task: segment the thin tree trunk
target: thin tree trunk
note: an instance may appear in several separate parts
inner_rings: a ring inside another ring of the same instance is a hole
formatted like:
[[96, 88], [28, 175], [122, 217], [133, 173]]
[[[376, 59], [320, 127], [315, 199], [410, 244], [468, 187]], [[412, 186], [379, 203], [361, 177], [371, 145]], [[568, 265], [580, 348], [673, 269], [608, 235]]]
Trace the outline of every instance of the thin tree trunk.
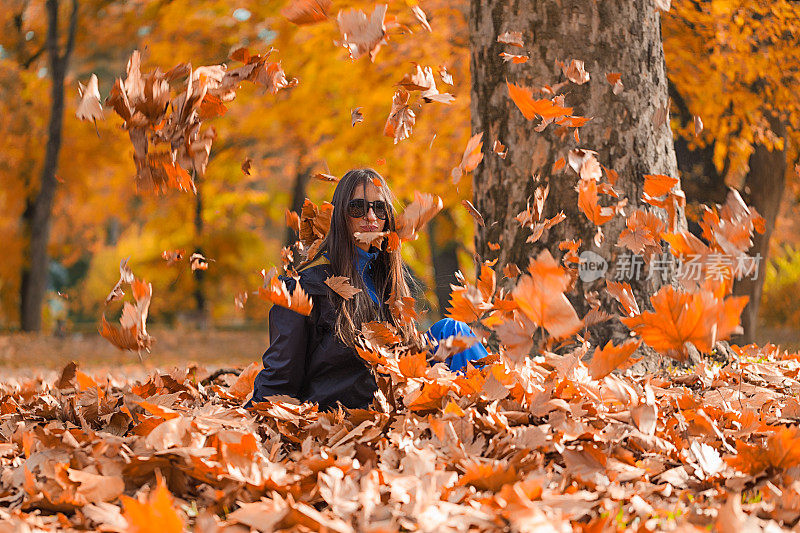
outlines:
[[455, 226], [450, 210], [444, 210], [429, 222], [429, 238], [434, 274], [435, 291], [438, 303], [439, 314], [443, 317], [449, 304], [451, 291], [450, 284], [458, 284], [454, 273], [459, 270], [458, 255], [459, 243], [453, 238]]
[[[755, 208], [766, 221], [764, 234], [754, 234], [753, 245], [748, 253], [756, 257], [758, 267], [754, 279], [747, 277], [735, 282], [734, 293], [738, 295], [747, 295], [750, 299], [742, 314], [742, 326], [744, 331], [741, 339], [733, 340], [744, 344], [754, 342], [758, 325], [758, 314], [766, 270], [766, 262], [769, 256], [769, 242], [774, 229], [785, 187], [785, 179], [787, 168], [785, 145], [784, 149], [771, 151], [762, 145], [757, 145], [754, 152], [749, 159], [749, 171], [745, 178], [743, 198], [748, 205]], [[770, 127], [779, 137], [786, 138], [785, 126], [775, 117], [770, 117]]]
[[[310, 167], [301, 167], [298, 161], [298, 168], [294, 184], [291, 203], [290, 210], [300, 215], [307, 193], [307, 187], [311, 177], [311, 171]], [[287, 226], [285, 240], [285, 246], [290, 247], [299, 239], [299, 235], [291, 228]]]
[[[206, 329], [208, 322], [208, 310], [205, 279], [206, 273], [204, 270], [198, 269], [193, 272], [195, 283], [193, 294], [195, 300], [196, 312], [196, 319], [197, 327], [201, 329]], [[201, 244], [204, 236], [203, 199], [203, 178], [198, 175], [195, 179], [196, 193], [195, 198], [194, 229], [196, 246], [193, 253], [205, 254]]]
[[73, 48], [77, 25], [78, 7], [78, 0], [72, 0], [72, 7], [66, 43], [62, 53], [59, 49], [58, 10], [59, 12], [59, 0], [47, 0], [46, 5], [48, 20], [47, 46], [52, 83], [51, 94], [51, 113], [44, 161], [39, 191], [34, 200], [23, 216], [26, 232], [29, 239], [27, 258], [22, 274], [20, 312], [21, 326], [24, 331], [41, 331], [42, 306], [48, 279], [48, 270], [49, 258], [47, 249], [51, 227], [52, 211], [57, 183], [56, 173], [62, 138], [64, 103], [64, 81], [69, 60]]
[[[536, 250], [547, 247], [557, 258], [559, 241], [581, 238], [583, 250], [591, 250], [603, 257], [609, 264], [608, 278], [613, 279], [614, 265], [623, 250], [615, 245], [625, 222], [619, 215], [601, 227], [606, 237], [599, 247], [592, 244], [596, 228], [577, 207], [576, 176], [570, 169], [552, 173], [553, 163], [576, 147], [598, 151], [597, 160], [620, 175], [615, 188], [628, 199], [627, 213], [636, 207], [651, 210], [641, 200], [645, 173], [678, 176], [670, 124], [655, 125], [654, 115], [658, 107], [667, 105], [667, 83], [660, 29], [660, 17], [653, 0], [629, 0], [609, 2], [588, 2], [581, 0], [472, 0], [470, 13], [473, 132], [484, 131], [484, 160], [474, 174], [474, 203], [487, 222], [476, 230], [476, 252], [484, 259], [498, 258], [497, 269], [514, 262], [523, 270]], [[593, 118], [580, 129], [580, 144], [570, 136], [562, 140], [553, 132], [557, 126], [550, 124], [542, 134], [533, 130], [539, 121], [526, 120], [509, 96], [505, 80], [534, 89], [566, 80], [557, 61], [569, 64], [572, 59], [584, 61], [592, 80], [582, 85], [568, 84], [565, 105], [575, 107], [573, 114]], [[514, 216], [523, 211], [537, 186], [550, 184], [544, 213], [549, 218], [563, 210], [567, 218], [532, 244], [525, 242], [531, 231], [522, 228]], [[663, 283], [656, 278], [630, 281], [641, 307], [649, 305], [647, 298]], [[577, 280], [574, 303], [580, 315], [587, 311], [583, 291], [601, 289], [605, 283], [603, 279], [587, 283]], [[522, 50], [497, 42], [497, 37], [507, 31], [521, 31], [525, 45]], [[530, 59], [522, 64], [504, 63], [499, 55], [503, 51], [528, 55]], [[619, 72], [625, 90], [615, 96], [605, 74]], [[489, 149], [497, 138], [508, 147], [508, 156], [502, 160]], [[596, 330], [601, 339], [617, 335], [621, 323]], [[684, 213], [679, 211], [678, 228], [685, 229]], [[489, 248], [490, 241], [502, 245], [497, 252]], [[665, 219], [664, 210], [655, 210]]]

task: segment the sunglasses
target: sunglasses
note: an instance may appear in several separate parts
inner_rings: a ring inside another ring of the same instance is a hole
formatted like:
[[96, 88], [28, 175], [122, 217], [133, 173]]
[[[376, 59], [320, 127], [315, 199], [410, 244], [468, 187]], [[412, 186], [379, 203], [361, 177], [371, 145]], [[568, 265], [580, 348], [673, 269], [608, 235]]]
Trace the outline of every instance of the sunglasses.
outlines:
[[368, 202], [364, 199], [352, 199], [347, 206], [347, 214], [353, 218], [361, 218], [365, 217], [371, 207], [377, 219], [384, 220], [388, 219], [388, 213], [387, 204], [381, 200], [377, 200], [372, 202]]

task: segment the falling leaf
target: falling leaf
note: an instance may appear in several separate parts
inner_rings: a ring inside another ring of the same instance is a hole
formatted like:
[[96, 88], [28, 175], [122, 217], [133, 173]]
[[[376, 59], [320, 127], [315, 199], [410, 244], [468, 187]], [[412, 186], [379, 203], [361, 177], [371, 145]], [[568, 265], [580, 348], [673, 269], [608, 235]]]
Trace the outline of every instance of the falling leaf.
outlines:
[[480, 226], [486, 226], [483, 218], [479, 211], [477, 210], [469, 200], [463, 199], [462, 204], [470, 215], [471, 215]]
[[351, 125], [353, 128], [356, 124], [364, 121], [364, 118], [361, 112], [361, 107], [357, 107], [351, 110]]
[[207, 270], [209, 265], [208, 266], [208, 261], [202, 254], [195, 252], [190, 257], [190, 264], [192, 271], [201, 270]]
[[410, 75], [405, 75], [399, 83], [403, 89], [410, 91], [421, 91], [420, 97], [426, 102], [430, 103], [434, 101], [446, 104], [452, 103], [455, 99], [450, 93], [439, 93], [435, 81], [432, 69], [431, 67], [423, 67], [417, 64], [414, 74]]
[[353, 287], [346, 276], [331, 276], [324, 280], [325, 284], [338, 294], [340, 296], [346, 300], [351, 299], [356, 294], [362, 292], [361, 289]]
[[656, 6], [659, 9], [666, 12], [670, 10], [671, 4], [671, 0], [655, 0]]
[[580, 60], [573, 60], [567, 65], [562, 62], [562, 71], [569, 80], [579, 85], [583, 84], [589, 81], [590, 77], [584, 68], [584, 62]]
[[444, 83], [452, 86], [453, 84], [453, 79], [451, 74], [447, 71], [446, 67], [442, 65], [440, 68], [439, 73], [441, 78], [443, 82]]
[[625, 89], [621, 80], [621, 73], [612, 72], [607, 74], [606, 77], [608, 83], [612, 85], [612, 93], [616, 95], [620, 93]]
[[307, 316], [311, 313], [313, 306], [313, 301], [302, 288], [299, 283], [296, 283], [293, 290], [290, 292], [285, 283], [278, 277], [273, 275], [271, 278], [267, 287], [259, 287], [258, 295], [261, 299], [292, 310], [300, 314]]
[[492, 148], [493, 152], [497, 154], [501, 159], [505, 159], [508, 152], [508, 150], [506, 146], [502, 144], [499, 140], [495, 140]]
[[658, 197], [666, 195], [674, 186], [678, 184], [680, 178], [674, 178], [669, 176], [657, 174], [658, 175], [651, 175], [647, 174], [643, 176], [645, 177], [644, 189], [644, 193], [654, 197]]
[[653, 115], [653, 124], [656, 129], [662, 127], [667, 123], [669, 116], [669, 109], [671, 100], [669, 97], [666, 105], [657, 107]]
[[167, 261], [167, 266], [173, 266], [179, 262], [182, 261], [185, 254], [185, 250], [181, 249], [176, 249], [178, 250], [164, 251], [163, 250], [161, 255], [163, 259]]
[[239, 310], [244, 310], [244, 308], [248, 298], [248, 291], [241, 291], [235, 295], [234, 300], [235, 308]]
[[318, 172], [313, 175], [312, 178], [327, 182], [338, 182], [340, 178], [337, 177], [330, 174], [322, 173], [323, 172]]
[[415, 122], [415, 115], [408, 104], [409, 94], [405, 89], [400, 89], [393, 95], [392, 107], [384, 128], [384, 135], [393, 138], [395, 144], [400, 141], [409, 137]]
[[504, 52], [502, 52], [499, 54], [501, 58], [502, 57], [505, 62], [510, 62], [514, 64], [520, 64], [525, 63], [529, 60], [529, 56], [523, 55], [515, 55]]
[[417, 232], [443, 208], [443, 204], [440, 197], [429, 194], [425, 194], [415, 191], [415, 198], [413, 202], [407, 206], [403, 212], [396, 220], [396, 231], [400, 239], [407, 241], [417, 239]]
[[508, 31], [498, 36], [497, 42], [510, 45], [519, 47], [523, 47], [524, 43], [522, 39], [522, 33], [520, 32]]
[[131, 269], [128, 265], [128, 258], [127, 258], [120, 261], [119, 272], [120, 270], [120, 278], [108, 295], [105, 300], [105, 305], [108, 305], [110, 302], [121, 299], [125, 293], [121, 288], [122, 284], [133, 282], [135, 278]]
[[470, 138], [464, 151], [459, 168], [464, 172], [472, 172], [483, 159], [483, 155], [482, 150], [483, 144], [482, 140], [483, 132], [479, 132]]
[[414, 5], [410, 7], [415, 18], [419, 21], [422, 26], [430, 32], [432, 31], [431, 26], [430, 26], [426, 15], [424, 11], [418, 5]]
[[331, 0], [291, 0], [289, 4], [281, 10], [281, 14], [294, 24], [303, 25], [313, 24], [324, 21], [329, 18], [329, 11], [331, 4]]
[[298, 235], [300, 231], [300, 222], [299, 215], [295, 212], [287, 209], [285, 213], [285, 225], [290, 228], [294, 230]]
[[79, 91], [80, 101], [76, 113], [77, 118], [81, 120], [95, 120], [104, 118], [100, 96], [98, 85], [98, 77], [93, 73], [86, 87], [79, 81]]
[[514, 300], [526, 316], [537, 325], [545, 328], [549, 334], [558, 339], [567, 337], [577, 332], [581, 328], [582, 324], [574, 309], [564, 294], [570, 283], [570, 278], [563, 268], [556, 263], [549, 251], [543, 250], [529, 265], [527, 275], [521, 277], [512, 293]]
[[242, 163], [241, 166], [242, 171], [245, 175], [250, 176], [251, 174], [251, 170], [252, 160], [248, 157], [246, 157]]
[[599, 205], [599, 199], [597, 189], [597, 182], [593, 179], [580, 179], [578, 183], [578, 206], [580, 209], [592, 223], [598, 226], [604, 224], [613, 218], [616, 214], [613, 208]]
[[693, 118], [694, 128], [694, 132], [695, 136], [698, 136], [703, 130], [703, 124], [702, 120], [699, 115], [694, 115]]
[[120, 349], [141, 352], [141, 350], [149, 350], [153, 340], [146, 330], [146, 322], [152, 295], [152, 285], [134, 278], [131, 282], [131, 290], [136, 304], [124, 303], [119, 328], [107, 322], [104, 314], [101, 319], [100, 334]]
[[537, 115], [545, 119], [559, 117], [571, 114], [574, 108], [569, 107], [563, 107], [548, 99], [544, 99], [534, 100], [531, 89], [517, 86], [508, 82], [507, 85], [510, 96], [518, 108], [528, 120], [534, 119]]
[[661, 353], [682, 361], [688, 357], [685, 343], [690, 343], [703, 353], [710, 352], [717, 340], [723, 340], [740, 330], [739, 325], [739, 317], [748, 300], [748, 296], [723, 298], [706, 289], [693, 293], [686, 293], [666, 285], [649, 298], [654, 310], [630, 317], [622, 317], [620, 321], [641, 336], [645, 343]]
[[337, 22], [342, 37], [342, 41], [336, 41], [335, 45], [345, 47], [353, 60], [358, 59], [365, 54], [368, 54], [372, 62], [381, 45], [385, 43], [386, 29], [384, 22], [388, 6], [384, 4], [375, 6], [374, 11], [368, 16], [359, 9], [351, 9], [347, 11], [340, 11], [337, 17]]

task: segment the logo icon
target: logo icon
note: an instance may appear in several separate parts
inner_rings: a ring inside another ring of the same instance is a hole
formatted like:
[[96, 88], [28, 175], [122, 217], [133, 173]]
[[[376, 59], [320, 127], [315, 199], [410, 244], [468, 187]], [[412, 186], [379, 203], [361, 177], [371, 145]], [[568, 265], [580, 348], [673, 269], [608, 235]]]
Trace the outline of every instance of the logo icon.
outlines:
[[602, 278], [606, 273], [608, 269], [608, 263], [601, 255], [589, 250], [584, 250], [579, 256], [580, 261], [579, 268], [579, 277], [583, 282], [588, 283]]

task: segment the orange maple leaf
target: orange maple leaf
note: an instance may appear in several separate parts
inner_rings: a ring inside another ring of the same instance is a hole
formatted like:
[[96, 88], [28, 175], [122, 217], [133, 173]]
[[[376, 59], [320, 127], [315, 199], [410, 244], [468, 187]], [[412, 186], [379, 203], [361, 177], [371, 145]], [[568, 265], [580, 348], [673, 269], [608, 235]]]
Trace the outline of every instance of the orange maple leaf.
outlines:
[[132, 533], [183, 533], [183, 520], [176, 510], [175, 504], [172, 497], [163, 480], [159, 477], [158, 484], [155, 490], [151, 491], [145, 502], [124, 495], [120, 496], [124, 509], [123, 517], [127, 520], [129, 527], [128, 531]]
[[610, 340], [602, 349], [597, 348], [593, 354], [588, 369], [590, 374], [593, 378], [598, 380], [604, 377], [610, 373], [628, 360], [633, 352], [639, 347], [642, 341], [641, 339], [630, 339], [619, 345], [614, 345]]
[[313, 307], [313, 301], [302, 288], [299, 283], [296, 284], [294, 290], [290, 292], [284, 282], [277, 276], [273, 276], [270, 280], [268, 287], [259, 287], [258, 295], [262, 299], [292, 310], [306, 316], [309, 316]]
[[598, 203], [598, 195], [597, 182], [593, 179], [580, 179], [578, 183], [578, 206], [592, 223], [599, 226], [611, 220], [615, 216], [615, 212], [614, 208], [601, 206]]
[[689, 342], [702, 352], [709, 352], [717, 340], [725, 339], [738, 330], [739, 317], [748, 300], [747, 296], [723, 298], [710, 290], [706, 289], [693, 293], [678, 291], [670, 286], [665, 286], [650, 298], [654, 311], [650, 311], [631, 317], [622, 317], [621, 321], [627, 326], [638, 333], [648, 345], [661, 353], [682, 361], [689, 357], [685, 343]]
[[644, 193], [652, 197], [659, 197], [667, 194], [674, 186], [678, 184], [679, 179], [664, 175], [659, 174], [655, 175], [648, 175], [644, 175], [645, 180], [644, 187]]
[[538, 115], [544, 119], [561, 117], [572, 113], [573, 108], [560, 106], [548, 99], [534, 100], [531, 89], [518, 86], [507, 82], [508, 91], [510, 96], [520, 111], [522, 112], [526, 119], [531, 120]]
[[572, 335], [580, 329], [582, 324], [571, 304], [564, 294], [570, 282], [570, 276], [564, 269], [558, 265], [548, 250], [543, 250], [531, 263], [528, 268], [529, 275], [522, 276], [512, 293], [514, 300], [522, 312], [537, 325], [545, 328], [552, 337], [563, 338]]

